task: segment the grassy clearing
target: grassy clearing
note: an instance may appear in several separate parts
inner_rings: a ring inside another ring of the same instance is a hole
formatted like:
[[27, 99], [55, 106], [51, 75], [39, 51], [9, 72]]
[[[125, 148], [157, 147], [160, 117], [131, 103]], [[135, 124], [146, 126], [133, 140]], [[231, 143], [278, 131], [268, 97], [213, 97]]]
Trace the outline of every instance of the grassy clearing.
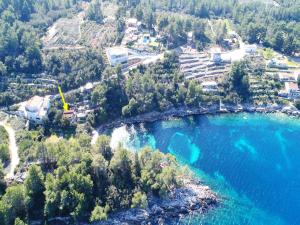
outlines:
[[259, 50], [262, 55], [264, 58], [269, 60], [270, 59], [274, 58], [276, 56], [276, 52], [270, 48], [263, 48], [265, 49], [261, 49]]

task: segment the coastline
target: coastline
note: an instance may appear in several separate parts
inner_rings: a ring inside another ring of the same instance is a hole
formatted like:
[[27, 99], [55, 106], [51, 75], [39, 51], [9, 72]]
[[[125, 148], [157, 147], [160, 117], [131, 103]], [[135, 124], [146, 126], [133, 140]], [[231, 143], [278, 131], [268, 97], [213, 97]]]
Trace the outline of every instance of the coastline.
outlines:
[[[182, 186], [175, 188], [164, 198], [156, 197], [152, 195], [148, 196], [148, 207], [144, 209], [140, 208], [130, 208], [110, 213], [107, 220], [99, 221], [91, 223], [80, 222], [81, 225], [117, 225], [121, 224], [126, 225], [133, 225], [164, 224], [171, 220], [179, 220], [193, 214], [203, 214], [213, 209], [218, 206], [220, 201], [216, 194], [207, 186], [196, 179], [188, 177], [184, 177], [182, 180]], [[48, 220], [49, 225], [54, 225], [59, 224], [63, 225], [72, 224], [72, 217], [55, 217]]]
[[92, 224], [96, 225], [117, 225], [121, 224], [128, 225], [164, 224], [171, 219], [172, 220], [179, 220], [193, 214], [203, 214], [214, 208], [218, 206], [219, 200], [209, 187], [197, 181], [189, 179], [185, 179], [182, 187], [176, 188], [164, 199], [152, 196], [151, 195], [148, 201], [149, 203], [149, 207], [145, 209], [140, 209], [138, 208], [125, 210], [120, 212], [114, 213], [109, 216], [108, 220], [94, 223]]
[[227, 105], [221, 109], [217, 104], [207, 107], [186, 107], [172, 108], [166, 111], [160, 112], [155, 111], [127, 118], [121, 118], [101, 125], [93, 131], [92, 143], [95, 143], [98, 136], [103, 133], [109, 129], [117, 128], [124, 125], [128, 125], [140, 123], [153, 122], [161, 120], [167, 120], [171, 118], [177, 117], [181, 118], [182, 117], [197, 115], [212, 115], [232, 113], [244, 113], [242, 112], [251, 113], [263, 113], [267, 114], [274, 113], [282, 113], [291, 116], [300, 117], [300, 110], [298, 110], [289, 106], [279, 105], [268, 105], [264, 106], [242, 105], [238, 106], [234, 105]]
[[[100, 126], [94, 134], [93, 139], [95, 142], [97, 135], [105, 132], [110, 129], [116, 128], [124, 125], [128, 125], [140, 123], [154, 122], [160, 120], [168, 120], [174, 118], [178, 118], [196, 115], [211, 115], [243, 113], [252, 113], [273, 114], [280, 113], [295, 117], [300, 117], [300, 111], [292, 107], [284, 105], [267, 105], [263, 106], [243, 105], [238, 106], [234, 105], [225, 105], [221, 106], [217, 104], [207, 107], [192, 108], [188, 107], [173, 108], [163, 112], [152, 112], [129, 118], [121, 118], [112, 122], [109, 122]], [[167, 205], [163, 207], [160, 206], [150, 207], [146, 210], [138, 209], [131, 209], [111, 215], [113, 216], [107, 220], [109, 221], [94, 223], [98, 225], [119, 224], [124, 222], [124, 224], [147, 224], [149, 222], [155, 224], [160, 224], [159, 221], [163, 223], [165, 218], [181, 218], [181, 216], [187, 216], [194, 213], [205, 213], [207, 210], [212, 209], [218, 206], [219, 200], [209, 187], [204, 184], [199, 183], [195, 185], [184, 185], [182, 189], [190, 189], [192, 192], [186, 192], [185, 197], [189, 196], [191, 199], [193, 191], [199, 189], [205, 190], [206, 196], [204, 199], [208, 200], [209, 204], [207, 204], [206, 208], [198, 207], [195, 211], [191, 207], [188, 211], [189, 204], [184, 201], [178, 201], [186, 203], [177, 204], [178, 200], [175, 200], [175, 203], [171, 202], [166, 202]], [[155, 215], [155, 208], [159, 208], [159, 212], [163, 211], [164, 214]], [[175, 204], [176, 207], [171, 208]], [[198, 201], [204, 201], [199, 199]], [[169, 211], [165, 209], [171, 209]], [[146, 221], [145, 223], [141, 222]]]

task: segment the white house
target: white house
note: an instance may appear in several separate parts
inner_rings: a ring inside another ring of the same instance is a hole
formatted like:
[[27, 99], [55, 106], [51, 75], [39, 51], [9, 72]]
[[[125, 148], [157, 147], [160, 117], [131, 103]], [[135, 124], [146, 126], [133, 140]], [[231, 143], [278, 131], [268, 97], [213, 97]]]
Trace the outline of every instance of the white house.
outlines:
[[109, 63], [111, 66], [115, 66], [119, 65], [126, 66], [128, 65], [128, 49], [124, 47], [110, 47], [112, 48], [107, 48], [106, 51], [107, 56]]
[[51, 105], [50, 102], [50, 96], [42, 97], [38, 96], [34, 96], [29, 100], [21, 105], [19, 109], [19, 114], [26, 119], [37, 124], [43, 124], [46, 118], [47, 119], [48, 117], [48, 112]]
[[236, 33], [238, 32], [233, 31], [229, 31], [229, 33], [228, 33], [231, 38], [237, 38], [240, 36]]

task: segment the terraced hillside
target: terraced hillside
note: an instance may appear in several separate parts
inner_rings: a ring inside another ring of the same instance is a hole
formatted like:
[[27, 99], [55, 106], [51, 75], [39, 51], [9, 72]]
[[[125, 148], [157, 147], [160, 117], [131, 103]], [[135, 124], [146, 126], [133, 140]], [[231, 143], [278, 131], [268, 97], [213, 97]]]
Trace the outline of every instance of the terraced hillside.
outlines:
[[114, 43], [116, 36], [116, 25], [115, 21], [110, 20], [103, 24], [98, 24], [94, 22], [90, 21], [85, 21], [83, 25], [82, 23], [81, 30], [81, 38], [79, 43], [90, 47], [95, 48], [112, 45]]
[[216, 63], [211, 61], [207, 52], [198, 52], [197, 50], [193, 49], [183, 48], [183, 52], [179, 55], [180, 67], [181, 71], [184, 75], [186, 79], [196, 79], [200, 81], [219, 81], [230, 69], [230, 64], [226, 62]]

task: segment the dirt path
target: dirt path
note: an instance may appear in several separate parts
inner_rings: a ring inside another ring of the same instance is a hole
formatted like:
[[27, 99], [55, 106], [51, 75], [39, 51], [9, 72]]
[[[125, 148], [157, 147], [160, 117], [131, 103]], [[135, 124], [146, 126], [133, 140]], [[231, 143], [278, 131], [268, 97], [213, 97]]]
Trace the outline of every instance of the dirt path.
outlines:
[[8, 125], [7, 125], [6, 121], [0, 121], [0, 126], [3, 126], [6, 130], [8, 132], [9, 138], [9, 142], [10, 160], [10, 165], [6, 168], [8, 172], [6, 176], [6, 178], [12, 178], [14, 175], [14, 171], [17, 166], [19, 163], [18, 148], [16, 142], [15, 135], [15, 131]]

